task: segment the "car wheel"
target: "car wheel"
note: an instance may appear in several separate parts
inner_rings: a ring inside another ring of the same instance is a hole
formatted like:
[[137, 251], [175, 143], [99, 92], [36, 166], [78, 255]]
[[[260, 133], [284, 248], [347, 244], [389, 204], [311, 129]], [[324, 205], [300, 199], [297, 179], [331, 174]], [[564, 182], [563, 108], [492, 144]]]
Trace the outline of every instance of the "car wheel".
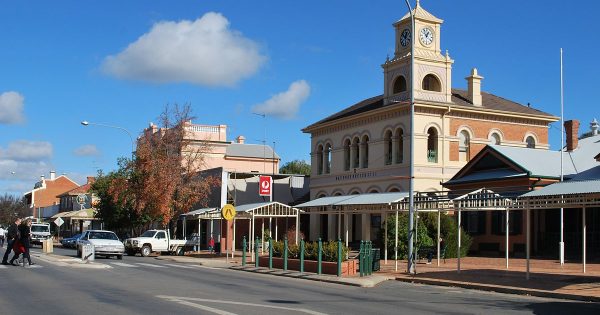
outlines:
[[141, 254], [143, 257], [147, 257], [151, 254], [152, 250], [151, 252], [151, 247], [147, 245], [144, 245], [141, 250]]
[[123, 259], [123, 255], [118, 255], [115, 257], [119, 260], [122, 260]]

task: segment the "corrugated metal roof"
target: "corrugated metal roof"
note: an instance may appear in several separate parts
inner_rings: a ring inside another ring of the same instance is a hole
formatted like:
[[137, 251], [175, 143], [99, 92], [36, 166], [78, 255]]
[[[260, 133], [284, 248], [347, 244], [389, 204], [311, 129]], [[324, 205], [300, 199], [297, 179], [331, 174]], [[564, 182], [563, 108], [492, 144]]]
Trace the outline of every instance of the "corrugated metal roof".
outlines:
[[278, 205], [284, 207], [291, 208], [293, 208], [289, 206], [279, 202], [274, 201], [272, 202], [264, 202], [248, 204], [241, 205], [235, 206], [236, 210], [236, 212], [250, 212], [256, 209], [258, 209], [262, 207], [273, 205]]
[[203, 208], [195, 210], [189, 212], [184, 214], [186, 216], [194, 216], [207, 213], [212, 211], [216, 211], [219, 209], [215, 207], [212, 208]]
[[394, 202], [398, 202], [408, 197], [408, 192], [390, 192], [388, 193], [377, 193], [363, 194], [339, 196], [325, 197], [320, 198], [295, 206], [299, 208], [306, 207], [333, 206], [334, 205], [351, 205], [384, 204], [386, 205]]
[[600, 178], [595, 180], [579, 181], [571, 181], [556, 183], [545, 187], [541, 189], [524, 194], [520, 198], [534, 197], [563, 195], [584, 194], [600, 193]]
[[278, 159], [280, 158], [273, 150], [270, 146], [266, 145], [248, 144], [232, 143], [227, 146], [225, 156], [245, 157], [264, 158], [270, 159], [273, 158]]
[[[537, 149], [518, 147], [513, 147], [494, 145], [489, 146], [531, 173], [531, 176], [560, 177], [560, 152], [542, 149]], [[577, 173], [572, 163], [567, 162], [568, 157], [566, 153], [563, 157], [564, 163], [563, 162], [564, 175], [566, 176]]]

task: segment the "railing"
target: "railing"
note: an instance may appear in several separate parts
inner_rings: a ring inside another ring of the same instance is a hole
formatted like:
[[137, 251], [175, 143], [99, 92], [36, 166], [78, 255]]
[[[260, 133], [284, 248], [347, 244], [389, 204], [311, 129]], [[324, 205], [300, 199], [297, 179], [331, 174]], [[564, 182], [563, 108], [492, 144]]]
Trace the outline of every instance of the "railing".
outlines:
[[190, 125], [185, 127], [186, 130], [193, 132], [213, 133], [217, 133], [217, 135], [220, 131], [220, 126], [200, 125]]

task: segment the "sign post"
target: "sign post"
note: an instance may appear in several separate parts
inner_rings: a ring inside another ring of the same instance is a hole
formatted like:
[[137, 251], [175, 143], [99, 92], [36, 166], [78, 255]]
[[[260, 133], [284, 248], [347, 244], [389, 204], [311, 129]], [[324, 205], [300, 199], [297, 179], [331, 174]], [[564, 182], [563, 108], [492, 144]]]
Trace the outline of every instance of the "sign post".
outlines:
[[272, 201], [272, 185], [273, 181], [271, 176], [259, 176], [259, 195], [262, 196], [269, 196], [269, 201]]
[[[221, 217], [227, 221], [230, 221], [234, 219], [236, 215], [236, 210], [234, 206], [230, 204], [226, 204], [221, 210]], [[227, 244], [226, 255], [226, 260], [228, 263], [229, 255], [230, 244]], [[235, 242], [234, 238], [233, 240], [232, 238], [232, 242]]]
[[82, 193], [80, 194], [78, 194], [76, 200], [77, 202], [80, 206], [80, 210], [83, 210], [87, 200], [87, 195]]
[[57, 225], [58, 229], [58, 238], [60, 238], [60, 231], [62, 224], [63, 226], [64, 220], [60, 217], [59, 217], [53, 221]]

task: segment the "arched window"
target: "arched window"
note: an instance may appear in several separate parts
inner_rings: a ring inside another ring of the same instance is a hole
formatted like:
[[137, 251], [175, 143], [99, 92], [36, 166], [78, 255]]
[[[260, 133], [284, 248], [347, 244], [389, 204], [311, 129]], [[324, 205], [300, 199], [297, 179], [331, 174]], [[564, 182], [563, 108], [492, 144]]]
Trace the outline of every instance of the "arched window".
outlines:
[[324, 153], [325, 155], [325, 160], [324, 173], [328, 174], [331, 173], [331, 158], [332, 148], [330, 143], [326, 144]]
[[430, 127], [427, 132], [428, 136], [427, 143], [427, 156], [428, 162], [433, 163], [437, 163], [438, 159], [438, 134], [436, 128], [432, 127]]
[[406, 79], [402, 76], [398, 76], [395, 81], [394, 83], [393, 90], [393, 94], [394, 94], [406, 91], [407, 90], [407, 86]]
[[352, 167], [354, 168], [358, 168], [359, 166], [360, 157], [359, 144], [359, 138], [357, 137], [353, 139], [352, 148]]
[[424, 78], [422, 82], [422, 88], [423, 90], [441, 92], [441, 84], [439, 80], [432, 74], [427, 74]]
[[346, 171], [350, 170], [350, 166], [351, 150], [351, 143], [350, 139], [346, 139], [344, 142], [343, 149], [344, 147], [344, 170]]
[[469, 133], [465, 130], [464, 130], [459, 133], [459, 161], [468, 161], [470, 158], [469, 153], [470, 141], [470, 137]]
[[393, 149], [392, 132], [388, 130], [388, 131], [385, 132], [384, 139], [384, 149], [385, 165], [389, 165], [392, 164], [393, 153]]
[[404, 148], [403, 131], [400, 127], [396, 131], [395, 137], [396, 155], [395, 159], [395, 163], [402, 163], [403, 161], [403, 153]]
[[320, 174], [318, 175], [323, 174], [323, 146], [321, 145], [319, 145], [317, 149], [317, 173]]
[[362, 139], [361, 144], [362, 149], [361, 156], [361, 162], [362, 168], [368, 168], [369, 159], [368, 161], [369, 153], [369, 138], [366, 134]]
[[527, 148], [535, 148], [536, 146], [535, 140], [533, 136], [529, 136], [526, 138], [526, 142]]
[[499, 134], [497, 133], [492, 133], [489, 138], [490, 144], [495, 145], [500, 145], [501, 143], [501, 139]]

